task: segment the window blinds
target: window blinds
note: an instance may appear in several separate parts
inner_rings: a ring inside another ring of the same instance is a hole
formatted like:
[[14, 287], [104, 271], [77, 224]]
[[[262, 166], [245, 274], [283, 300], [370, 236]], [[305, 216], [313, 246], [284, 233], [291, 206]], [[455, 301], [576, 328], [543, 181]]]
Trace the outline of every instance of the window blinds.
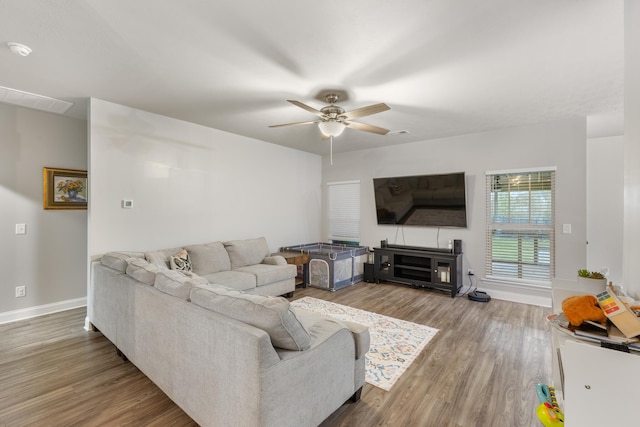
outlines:
[[328, 201], [329, 238], [335, 240], [355, 242], [359, 242], [360, 238], [360, 181], [345, 181], [337, 182], [327, 183]]
[[486, 274], [488, 278], [505, 279], [531, 283], [540, 282], [549, 283], [555, 272], [555, 170], [549, 170], [510, 171], [506, 172], [487, 172], [486, 181], [487, 232], [486, 237]]

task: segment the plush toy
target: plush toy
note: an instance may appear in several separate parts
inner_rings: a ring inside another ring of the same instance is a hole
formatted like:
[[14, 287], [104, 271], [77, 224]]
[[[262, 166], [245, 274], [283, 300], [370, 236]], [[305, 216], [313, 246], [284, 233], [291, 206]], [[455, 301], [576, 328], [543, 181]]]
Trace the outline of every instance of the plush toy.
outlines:
[[597, 299], [592, 295], [584, 295], [580, 296], [572, 296], [565, 299], [562, 303], [562, 310], [572, 326], [580, 326], [584, 321], [588, 320], [602, 323], [606, 323], [606, 316], [600, 307], [599, 307]]

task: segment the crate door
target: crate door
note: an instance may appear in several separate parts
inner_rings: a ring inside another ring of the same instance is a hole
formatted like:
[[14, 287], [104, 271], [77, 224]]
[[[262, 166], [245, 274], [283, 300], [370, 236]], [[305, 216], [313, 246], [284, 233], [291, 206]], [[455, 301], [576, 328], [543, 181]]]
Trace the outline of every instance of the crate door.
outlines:
[[328, 289], [330, 288], [330, 277], [329, 264], [325, 260], [319, 259], [312, 259], [309, 263], [309, 285], [313, 287]]

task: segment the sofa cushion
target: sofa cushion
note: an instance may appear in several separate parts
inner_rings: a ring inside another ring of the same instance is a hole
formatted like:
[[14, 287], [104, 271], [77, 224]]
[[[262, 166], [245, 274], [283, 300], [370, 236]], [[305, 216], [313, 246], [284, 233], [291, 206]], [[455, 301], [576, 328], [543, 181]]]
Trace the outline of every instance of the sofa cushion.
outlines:
[[229, 255], [231, 263], [231, 269], [235, 269], [249, 265], [258, 264], [262, 262], [264, 258], [270, 255], [269, 248], [265, 238], [261, 236], [261, 238], [238, 240], [224, 242], [224, 246]]
[[171, 270], [176, 270], [186, 272], [192, 272], [192, 264], [188, 252], [184, 249], [179, 252], [175, 254], [170, 257], [170, 266]]
[[272, 344], [276, 347], [291, 350], [307, 350], [310, 346], [311, 340], [310, 336], [291, 309], [288, 301], [281, 297], [276, 297], [247, 294], [226, 288], [207, 285], [192, 287], [190, 294], [191, 301], [195, 304], [215, 312], [243, 322], [263, 330], [269, 334]]
[[149, 251], [144, 253], [145, 259], [149, 262], [163, 268], [170, 269], [170, 257], [181, 251], [183, 248], [173, 248], [154, 251]]
[[257, 285], [257, 279], [255, 275], [251, 273], [238, 271], [221, 271], [219, 272], [203, 276], [210, 284], [221, 284], [240, 291], [254, 289]]
[[256, 286], [261, 286], [282, 280], [289, 279], [295, 277], [297, 273], [297, 266], [288, 264], [282, 265], [255, 264], [236, 269], [233, 271], [250, 273], [256, 276]]
[[153, 285], [155, 281], [156, 274], [163, 268], [149, 262], [144, 259], [136, 258], [127, 258], [127, 264], [126, 273], [130, 276], [139, 281], [148, 285]]
[[179, 271], [175, 270], [161, 270], [156, 275], [154, 283], [155, 288], [162, 292], [187, 300], [189, 299], [190, 290], [195, 286], [208, 284], [206, 279], [192, 274], [186, 275]]
[[129, 258], [139, 258], [144, 259], [144, 252], [110, 252], [105, 254], [101, 258], [101, 263], [109, 267], [117, 270], [121, 272], [126, 272], [127, 264], [126, 260]]
[[201, 276], [223, 271], [231, 270], [231, 263], [227, 252], [221, 242], [211, 242], [213, 243], [190, 245], [185, 248], [189, 254], [192, 265], [192, 271]]

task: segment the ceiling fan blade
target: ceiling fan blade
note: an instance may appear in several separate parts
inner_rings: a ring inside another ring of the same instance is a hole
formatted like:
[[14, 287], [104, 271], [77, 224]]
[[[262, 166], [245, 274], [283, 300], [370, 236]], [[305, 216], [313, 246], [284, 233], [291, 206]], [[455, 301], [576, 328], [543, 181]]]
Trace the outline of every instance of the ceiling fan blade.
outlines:
[[391, 108], [384, 103], [380, 103], [360, 108], [347, 112], [342, 115], [347, 119], [352, 119], [366, 116], [378, 113], [389, 110]]
[[315, 121], [311, 121], [297, 122], [274, 125], [270, 125], [269, 127], [271, 128], [280, 127], [292, 126], [301, 125], [313, 124], [321, 122], [319, 121], [321, 120], [317, 120]]
[[352, 129], [369, 132], [374, 133], [381, 135], [386, 135], [390, 130], [372, 125], [356, 122], [346, 122], [345, 120], [344, 124], [348, 127]]
[[294, 100], [286, 100], [289, 102], [309, 112], [318, 116], [323, 116], [323, 113], [320, 111], [301, 102]]

